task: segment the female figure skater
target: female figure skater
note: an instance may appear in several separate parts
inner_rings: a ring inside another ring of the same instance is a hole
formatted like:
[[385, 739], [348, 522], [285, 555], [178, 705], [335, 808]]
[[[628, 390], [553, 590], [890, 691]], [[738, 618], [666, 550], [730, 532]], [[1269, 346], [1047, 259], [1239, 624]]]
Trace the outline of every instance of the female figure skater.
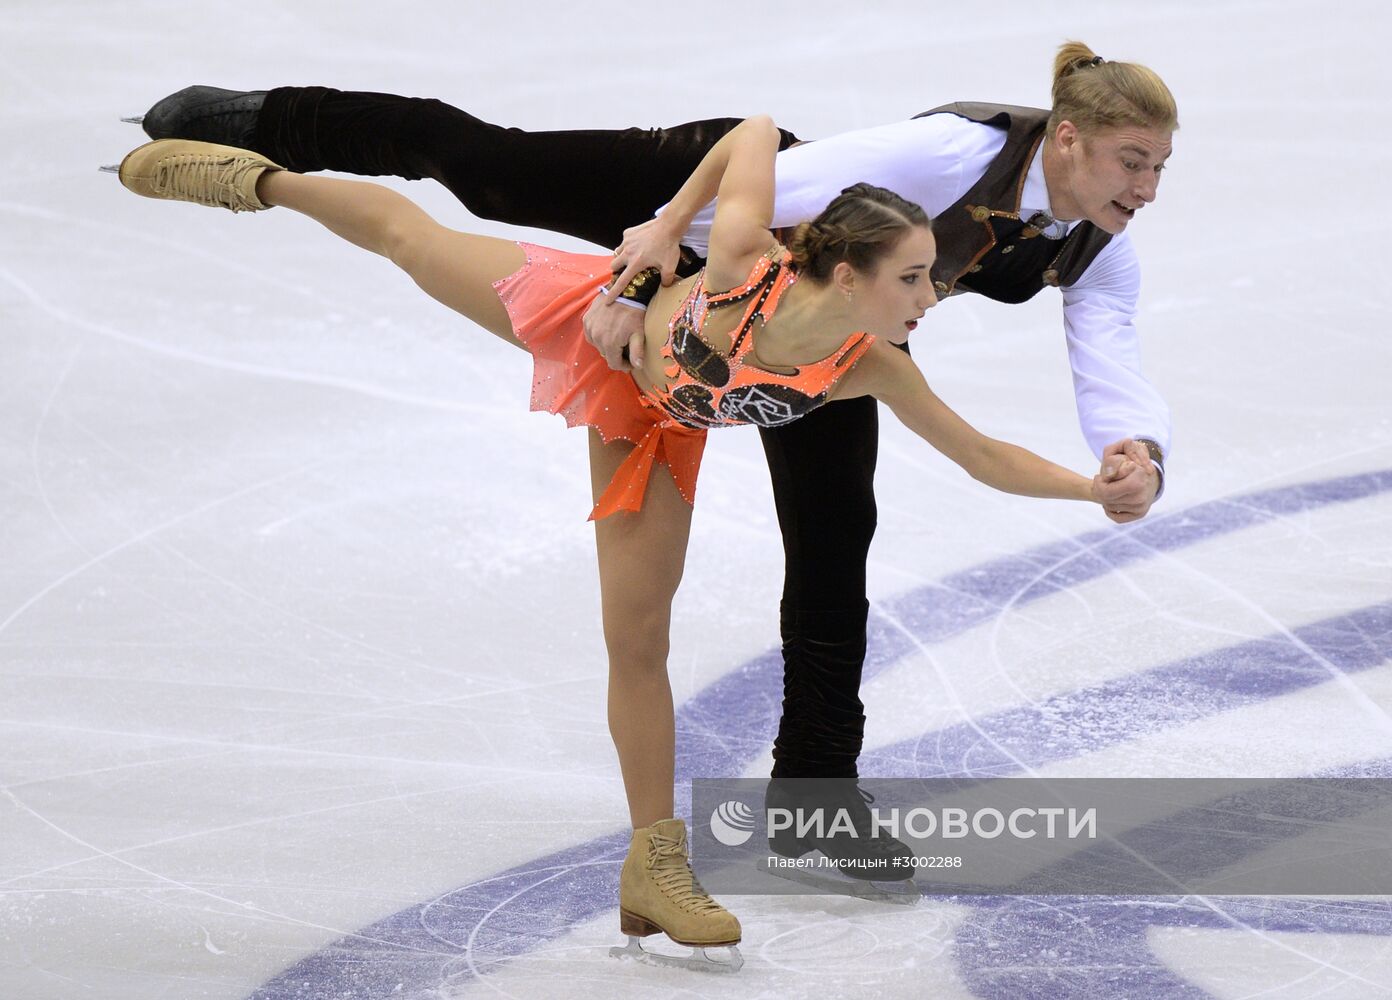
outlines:
[[[407, 272], [425, 292], [535, 358], [532, 405], [588, 427], [604, 632], [609, 658], [608, 715], [634, 827], [620, 882], [620, 924], [631, 939], [659, 932], [699, 951], [688, 963], [737, 970], [740, 922], [702, 890], [688, 867], [685, 824], [673, 816], [674, 716], [666, 665], [671, 604], [684, 567], [696, 475], [707, 428], [742, 423], [776, 427], [832, 400], [871, 395], [885, 402], [900, 420], [980, 481], [1009, 493], [1099, 502], [1100, 483], [1126, 470], [1114, 467], [1092, 481], [973, 429], [936, 397], [911, 359], [890, 345], [903, 342], [936, 298], [929, 274], [935, 258], [934, 238], [922, 209], [884, 189], [862, 184], [846, 189], [814, 221], [798, 226], [785, 249], [769, 233], [774, 203], [774, 158], [781, 137], [770, 118], [748, 118], [714, 145], [665, 211], [679, 231], [718, 194], [705, 270], [659, 291], [647, 312], [645, 364], [629, 372], [614, 371], [583, 337], [580, 318], [597, 294], [613, 294], [609, 256], [585, 256], [445, 229], [404, 196], [376, 184], [295, 174], [254, 152], [187, 140], [158, 140], [130, 152], [119, 168], [121, 182], [136, 194], [249, 211], [280, 205], [306, 215], [353, 244], [386, 257]], [[703, 949], [731, 945], [731, 961], [715, 961]]]

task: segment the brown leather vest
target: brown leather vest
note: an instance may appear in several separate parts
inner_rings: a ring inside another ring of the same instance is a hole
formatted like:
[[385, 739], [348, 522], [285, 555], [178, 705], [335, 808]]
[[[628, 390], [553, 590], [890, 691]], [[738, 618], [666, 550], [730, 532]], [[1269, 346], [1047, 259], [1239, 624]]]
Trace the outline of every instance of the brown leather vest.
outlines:
[[932, 220], [932, 228], [937, 244], [937, 258], [931, 273], [939, 298], [969, 290], [1006, 303], [1025, 302], [1046, 285], [1072, 286], [1112, 237], [1086, 220], [1076, 225], [1063, 240], [1050, 240], [1020, 219], [1021, 198], [1026, 176], [1044, 136], [1049, 114], [1048, 110], [1002, 105], [960, 102], [936, 108], [915, 117], [946, 113], [1007, 130], [1006, 143], [984, 174], [963, 197]]

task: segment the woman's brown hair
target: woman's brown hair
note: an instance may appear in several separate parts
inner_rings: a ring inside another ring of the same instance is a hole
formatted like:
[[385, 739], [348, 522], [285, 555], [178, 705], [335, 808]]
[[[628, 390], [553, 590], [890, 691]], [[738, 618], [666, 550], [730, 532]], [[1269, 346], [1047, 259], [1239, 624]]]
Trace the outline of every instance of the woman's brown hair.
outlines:
[[929, 227], [930, 219], [921, 207], [886, 189], [865, 183], [859, 183], [845, 189], [812, 221], [797, 226], [788, 242], [793, 264], [801, 274], [818, 282], [825, 282], [837, 264], [844, 260], [858, 271], [873, 274], [880, 260], [894, 248], [911, 227]]

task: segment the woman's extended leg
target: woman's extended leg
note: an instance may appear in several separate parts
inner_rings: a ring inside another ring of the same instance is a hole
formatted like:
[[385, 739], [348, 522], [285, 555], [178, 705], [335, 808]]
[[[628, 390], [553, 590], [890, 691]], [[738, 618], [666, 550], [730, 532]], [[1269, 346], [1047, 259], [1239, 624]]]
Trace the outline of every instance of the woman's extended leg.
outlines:
[[436, 222], [415, 203], [388, 188], [372, 183], [301, 175], [285, 170], [266, 170], [257, 183], [256, 194], [266, 205], [279, 205], [311, 217], [350, 243], [390, 259], [405, 271], [427, 294], [503, 339], [520, 347], [508, 316], [492, 285], [524, 265], [525, 252], [513, 241], [452, 231]]
[[[665, 468], [654, 468], [640, 512], [614, 514], [595, 522], [601, 588], [603, 627], [609, 659], [608, 717], [623, 775], [633, 826], [644, 827], [673, 816], [674, 755], [675, 751], [673, 704], [667, 669], [672, 598], [682, 577], [692, 512]], [[589, 431], [592, 484], [596, 501], [632, 447], [622, 440], [604, 444], [596, 430]]]

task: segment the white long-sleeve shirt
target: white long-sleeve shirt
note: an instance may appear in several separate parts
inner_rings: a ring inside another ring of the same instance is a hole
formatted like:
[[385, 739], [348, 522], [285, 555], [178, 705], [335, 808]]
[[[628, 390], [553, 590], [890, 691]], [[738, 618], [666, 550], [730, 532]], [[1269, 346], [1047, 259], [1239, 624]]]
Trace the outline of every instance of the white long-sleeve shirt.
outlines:
[[[933, 217], [960, 200], [981, 177], [1005, 144], [1005, 129], [976, 123], [948, 112], [842, 134], [785, 150], [776, 155], [774, 228], [788, 227], [815, 217], [844, 188], [861, 181], [885, 187], [922, 206]], [[1125, 232], [1112, 238], [1074, 285], [1062, 289], [1064, 327], [1080, 424], [1085, 439], [1097, 456], [1108, 443], [1131, 436], [1153, 439], [1168, 456], [1171, 436], [1170, 411], [1159, 393], [1140, 373], [1139, 340], [1134, 324], [1140, 287], [1140, 270], [1133, 244]], [[1028, 174], [1022, 194], [1021, 216], [1050, 210], [1040, 148]], [[703, 255], [707, 252], [714, 202], [698, 213], [682, 242]]]

